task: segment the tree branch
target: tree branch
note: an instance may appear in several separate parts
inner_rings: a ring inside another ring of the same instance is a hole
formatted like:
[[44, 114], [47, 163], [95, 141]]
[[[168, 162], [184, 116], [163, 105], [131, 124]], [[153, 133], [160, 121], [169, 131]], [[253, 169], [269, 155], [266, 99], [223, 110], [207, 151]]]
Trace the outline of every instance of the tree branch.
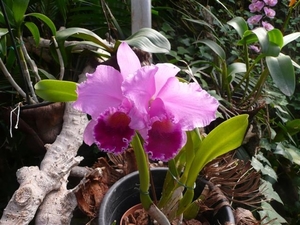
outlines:
[[[15, 192], [4, 211], [0, 221], [0, 225], [7, 225], [16, 224], [20, 225], [27, 224], [32, 220], [40, 204], [44, 201], [47, 194], [54, 190], [63, 190], [65, 178], [73, 167], [79, 164], [83, 157], [75, 157], [78, 149], [81, 145], [84, 130], [88, 121], [86, 115], [77, 111], [72, 107], [71, 103], [67, 103], [64, 116], [64, 122], [62, 130], [53, 144], [46, 144], [47, 152], [41, 164], [40, 169], [35, 166], [21, 168], [17, 172], [17, 177], [20, 184], [19, 189]], [[71, 198], [71, 203], [73, 200], [72, 193], [70, 194]], [[60, 207], [65, 208], [61, 202]]]

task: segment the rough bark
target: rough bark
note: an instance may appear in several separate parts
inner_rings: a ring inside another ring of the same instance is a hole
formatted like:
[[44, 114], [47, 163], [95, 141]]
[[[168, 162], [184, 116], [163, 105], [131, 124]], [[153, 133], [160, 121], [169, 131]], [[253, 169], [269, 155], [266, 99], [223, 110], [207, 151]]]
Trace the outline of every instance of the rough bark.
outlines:
[[[66, 182], [66, 178], [73, 167], [79, 164], [83, 157], [76, 157], [77, 151], [82, 143], [83, 132], [88, 121], [86, 115], [77, 111], [72, 107], [71, 103], [67, 103], [64, 116], [64, 122], [61, 133], [57, 137], [55, 143], [46, 145], [47, 152], [39, 168], [35, 166], [21, 168], [17, 172], [17, 178], [20, 185], [18, 189], [12, 197], [3, 213], [2, 217], [0, 221], [0, 225], [9, 225], [13, 224], [18, 225], [28, 224], [34, 217], [39, 206], [44, 202], [47, 195], [51, 192], [56, 191], [56, 198], [61, 199], [55, 203], [59, 204], [57, 208], [64, 209], [68, 211], [73, 210], [74, 206], [74, 194], [70, 191], [66, 190], [65, 186]], [[60, 223], [50, 223], [53, 224], [67, 224], [66, 221], [70, 220], [70, 218], [63, 218], [64, 222], [63, 223], [60, 218], [63, 212], [72, 217], [72, 213], [66, 213], [65, 211], [58, 214], [54, 212], [51, 216], [52, 221], [61, 221]], [[41, 210], [46, 209], [48, 212], [53, 209], [50, 204], [45, 204]], [[48, 224], [44, 221], [35, 224]], [[42, 216], [43, 220], [48, 217]], [[67, 202], [62, 201], [62, 199], [67, 200]], [[69, 208], [64, 204], [68, 204]], [[50, 195], [47, 199], [51, 198]]]

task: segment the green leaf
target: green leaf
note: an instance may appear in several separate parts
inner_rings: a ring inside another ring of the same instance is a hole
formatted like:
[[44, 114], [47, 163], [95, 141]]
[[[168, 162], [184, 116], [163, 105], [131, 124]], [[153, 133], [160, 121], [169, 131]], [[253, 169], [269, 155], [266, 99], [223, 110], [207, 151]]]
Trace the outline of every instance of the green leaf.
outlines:
[[42, 80], [35, 84], [35, 86], [36, 94], [40, 97], [47, 101], [56, 102], [63, 102], [74, 101], [77, 99], [76, 88], [76, 84], [75, 82], [59, 80]]
[[84, 28], [72, 27], [73, 28], [68, 28], [57, 32], [56, 35], [56, 40], [59, 41], [64, 41], [68, 38], [72, 36], [73, 37], [78, 38], [89, 41], [93, 42], [101, 46], [106, 50], [109, 52], [113, 52], [113, 48], [110, 47], [108, 43], [93, 32]]
[[[280, 46], [275, 43], [270, 41], [268, 33], [264, 28], [260, 27], [253, 30], [252, 31], [257, 37], [261, 47], [261, 52], [267, 56], [273, 56], [275, 57], [279, 55], [280, 51]], [[275, 37], [271, 35], [273, 41], [280, 42], [280, 40], [276, 40], [276, 38], [273, 38]], [[283, 44], [283, 39], [282, 42]]]
[[283, 156], [292, 162], [298, 165], [300, 165], [300, 150], [294, 146], [290, 144], [285, 144], [285, 145], [280, 142], [276, 147], [276, 148], [274, 152], [276, 154], [282, 155]]
[[231, 76], [234, 74], [239, 73], [245, 73], [247, 71], [246, 66], [246, 64], [244, 63], [237, 62], [230, 64], [228, 67], [228, 75]]
[[259, 189], [260, 193], [261, 193], [265, 196], [267, 201], [275, 200], [276, 201], [282, 204], [283, 204], [283, 203], [280, 197], [276, 191], [275, 192], [272, 185], [273, 184], [268, 181], [261, 179], [261, 183]]
[[153, 29], [149, 28], [142, 28], [124, 41], [128, 43], [129, 45], [134, 46], [144, 51], [152, 53], [169, 53], [171, 47], [170, 43], [166, 37], [157, 31]]
[[286, 123], [286, 127], [287, 131], [290, 135], [294, 135], [300, 131], [300, 119], [293, 119], [295, 120], [291, 120]]
[[224, 61], [226, 60], [226, 54], [222, 47], [215, 42], [211, 40], [205, 39], [206, 40], [201, 40], [194, 42], [197, 43], [202, 43], [206, 45], [213, 51]]
[[282, 32], [278, 29], [273, 29], [267, 32], [268, 36], [270, 42], [276, 44], [274, 45], [278, 45], [281, 49], [283, 46], [284, 42]]
[[248, 27], [247, 22], [243, 19], [245, 18], [240, 17], [236, 17], [226, 23], [230, 25], [237, 31], [237, 32], [241, 38], [242, 38], [244, 34], [248, 29]]
[[0, 38], [8, 33], [8, 29], [6, 28], [0, 28]]
[[242, 39], [238, 41], [237, 45], [238, 43], [238, 45], [249, 44], [247, 45], [252, 44], [258, 41], [258, 39], [256, 35], [250, 30], [246, 30], [243, 35]]
[[24, 16], [28, 6], [29, 2], [29, 0], [13, 0], [12, 9], [13, 14], [16, 24], [16, 26], [20, 26], [24, 20]]
[[195, 155], [194, 161], [191, 166], [192, 170], [188, 178], [187, 185], [192, 186], [198, 174], [207, 163], [221, 155], [222, 155], [238, 147], [242, 144], [246, 130], [248, 126], [248, 115], [243, 114], [231, 118], [225, 121], [212, 130], [204, 139], [199, 146]]
[[263, 164], [258, 160], [254, 157], [252, 157], [251, 164], [256, 171], [261, 171], [263, 175], [265, 175], [271, 177], [276, 180], [277, 180], [277, 175], [275, 171], [268, 165], [267, 164], [265, 165]]
[[279, 89], [283, 93], [287, 96], [291, 96], [294, 93], [296, 84], [295, 79], [295, 74], [294, 69], [291, 58], [290, 57], [283, 54], [281, 54], [277, 57], [266, 56], [266, 60], [267, 66], [274, 82]]
[[263, 201], [261, 204], [261, 206], [263, 210], [259, 211], [258, 212], [260, 216], [260, 218], [262, 218], [265, 220], [261, 221], [265, 224], [269, 223], [267, 222], [273, 222], [270, 224], [274, 225], [277, 225], [286, 224], [287, 222], [284, 218], [277, 213], [269, 203]]
[[285, 35], [283, 38], [283, 46], [284, 46], [297, 39], [300, 37], [300, 32], [295, 32], [288, 35]]
[[43, 22], [49, 27], [51, 31], [53, 36], [57, 35], [56, 34], [56, 28], [54, 24], [50, 18], [43, 14], [39, 13], [30, 13], [24, 16], [28, 17], [26, 16], [31, 16], [35, 17], [39, 19]]
[[44, 69], [38, 68], [39, 73], [45, 77], [49, 79], [51, 79], [55, 80], [56, 79], [53, 75], [49, 73], [45, 70]]
[[34, 39], [36, 46], [40, 45], [39, 44], [40, 38], [40, 33], [38, 27], [32, 22], [26, 22], [25, 25], [31, 33]]

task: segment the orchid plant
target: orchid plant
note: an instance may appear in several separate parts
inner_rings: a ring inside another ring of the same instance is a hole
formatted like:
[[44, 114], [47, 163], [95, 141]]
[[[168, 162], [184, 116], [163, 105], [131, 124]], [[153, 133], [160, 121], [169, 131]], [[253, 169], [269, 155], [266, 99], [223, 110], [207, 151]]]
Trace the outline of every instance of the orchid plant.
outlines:
[[[140, 198], [143, 206], [154, 219], [163, 225], [168, 224], [175, 218], [182, 218], [182, 214], [189, 218], [193, 217], [197, 206], [194, 195], [194, 185], [199, 173], [206, 164], [213, 159], [241, 145], [248, 123], [248, 115], [242, 115], [234, 117], [222, 123], [206, 136], [200, 135], [198, 128], [207, 126], [216, 118], [216, 114], [219, 104], [217, 100], [200, 87], [199, 83], [189, 83], [180, 81], [176, 76], [180, 70], [177, 66], [169, 63], [159, 63], [155, 65], [142, 66], [137, 56], [126, 42], [120, 42], [116, 53], [119, 70], [107, 65], [99, 65], [94, 73], [88, 74], [85, 82], [76, 85], [76, 99], [73, 105], [76, 109], [90, 115], [91, 119], [84, 132], [84, 142], [89, 145], [96, 144], [100, 150], [110, 153], [120, 154], [130, 147], [133, 147], [139, 172], [140, 182]], [[168, 162], [169, 170], [166, 177], [165, 184], [161, 199], [158, 204], [154, 204], [149, 194], [150, 182], [149, 159]], [[37, 90], [41, 94], [45, 80], [36, 86]]]

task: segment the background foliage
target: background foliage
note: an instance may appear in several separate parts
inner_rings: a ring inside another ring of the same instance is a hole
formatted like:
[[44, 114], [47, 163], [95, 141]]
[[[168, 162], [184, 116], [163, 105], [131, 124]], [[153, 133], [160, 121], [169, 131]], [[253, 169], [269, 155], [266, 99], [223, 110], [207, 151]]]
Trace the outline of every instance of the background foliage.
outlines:
[[[152, 0], [152, 6], [153, 28], [159, 31], [169, 39], [172, 48], [169, 54], [155, 54], [152, 59], [156, 62], [173, 62], [182, 68], [182, 78], [199, 82], [201, 86], [209, 91], [221, 100], [227, 95], [217, 92], [218, 88], [211, 78], [217, 74], [209, 62], [216, 62], [217, 58], [210, 47], [202, 43], [204, 39], [212, 40], [223, 49], [227, 57], [225, 61], [228, 65], [234, 62], [240, 62], [244, 55], [243, 49], [235, 43], [239, 39], [236, 32], [227, 22], [237, 16], [247, 19], [251, 14], [248, 8], [251, 2], [242, 0], [238, 1]], [[284, 204], [273, 201], [272, 205], [281, 216], [287, 220], [289, 224], [297, 224], [300, 220], [300, 202], [299, 198], [300, 190], [300, 180], [299, 176], [300, 154], [299, 138], [300, 124], [299, 112], [300, 106], [300, 89], [299, 68], [295, 68], [296, 80], [296, 86], [294, 94], [290, 96], [284, 96], [269, 77], [262, 87], [263, 91], [260, 100], [264, 103], [254, 111], [248, 111], [253, 125], [253, 130], [255, 134], [238, 154], [243, 160], [251, 160], [252, 165], [263, 174], [263, 178], [273, 186]], [[125, 39], [131, 35], [130, 0], [30, 0], [26, 13], [35, 12], [41, 13], [49, 17], [53, 21], [58, 31], [62, 27], [79, 27], [89, 29], [104, 39], [113, 40]], [[0, 210], [4, 209], [9, 198], [17, 187], [15, 173], [18, 168], [27, 165], [38, 165], [45, 152], [33, 152], [28, 146], [24, 145], [27, 137], [21, 132], [15, 131], [13, 137], [10, 137], [7, 111], [3, 110], [21, 101], [20, 97], [2, 75], [0, 81], [1, 116], [0, 123], [0, 183], [5, 185], [0, 185]], [[289, 7], [289, 0], [279, 1], [275, 8], [276, 17], [270, 22], [285, 35], [299, 31], [299, 7]], [[87, 62], [97, 64], [92, 53], [88, 51], [84, 51], [79, 54], [72, 53], [71, 49], [66, 49], [65, 54], [66, 80], [76, 80]], [[39, 52], [29, 52], [39, 67], [56, 77], [59, 73], [60, 67], [54, 49], [51, 45], [49, 49], [39, 49]], [[18, 83], [22, 86], [22, 78], [18, 70], [18, 66], [14, 60], [14, 52], [11, 48], [11, 43], [7, 38], [7, 56], [1, 56]], [[300, 57], [297, 50], [300, 45], [300, 38], [284, 47], [282, 52], [290, 56], [295, 62], [300, 63]], [[220, 114], [225, 118], [242, 112], [235, 108], [234, 101], [226, 100], [220, 109]], [[39, 29], [41, 37], [47, 39], [51, 38], [51, 32], [41, 20], [29, 17], [26, 21], [35, 23]], [[99, 155], [97, 151], [92, 152], [80, 150], [78, 154], [86, 154], [83, 165], [92, 165]], [[260, 73], [266, 64], [259, 64], [255, 69], [256, 75]], [[0, 20], [0, 28], [8, 28], [2, 16]], [[24, 38], [31, 36], [29, 29], [24, 29], [23, 34]], [[255, 53], [250, 51], [250, 58], [255, 58]], [[5, 0], [5, 4], [9, 4], [10, 0]], [[41, 57], [46, 52], [47, 57]]]

